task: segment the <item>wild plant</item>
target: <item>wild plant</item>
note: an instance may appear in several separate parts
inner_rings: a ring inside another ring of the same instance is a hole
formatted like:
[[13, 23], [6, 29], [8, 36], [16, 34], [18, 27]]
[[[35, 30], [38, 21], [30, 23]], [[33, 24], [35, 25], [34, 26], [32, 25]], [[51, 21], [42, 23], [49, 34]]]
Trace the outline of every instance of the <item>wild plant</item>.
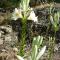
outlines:
[[20, 46], [20, 55], [22, 55], [23, 57], [24, 53], [24, 49], [26, 44], [26, 40], [24, 39], [26, 39], [26, 35], [27, 25], [27, 20], [34, 20], [32, 21], [37, 22], [38, 21], [36, 16], [35, 15], [35, 14], [32, 8], [29, 7], [29, 4], [30, 0], [21, 0], [20, 7], [19, 8], [15, 8], [15, 10], [12, 15], [13, 17], [12, 18], [13, 20], [17, 20], [18, 18], [22, 18], [21, 22], [22, 20], [22, 29], [21, 33]]
[[48, 60], [54, 60], [52, 58], [54, 53], [54, 49], [56, 36], [56, 33], [59, 29], [59, 22], [60, 12], [54, 12], [54, 9], [52, 12], [52, 9], [54, 8], [50, 7], [50, 12], [49, 19], [50, 17], [49, 21], [50, 19], [50, 24], [52, 25], [52, 29], [54, 32], [54, 36], [53, 37], [49, 37], [49, 42], [48, 55]]
[[34, 37], [33, 40], [32, 46], [31, 59], [29, 60], [39, 60], [44, 53], [46, 49], [46, 46], [44, 46], [41, 50], [41, 46], [43, 41], [43, 36], [37, 36], [39, 37]]
[[50, 15], [50, 19], [52, 26], [53, 29], [55, 33], [58, 31], [59, 27], [59, 19], [60, 15], [59, 17], [59, 12], [55, 13], [53, 14], [55, 15]]
[[49, 42], [48, 47], [49, 45], [48, 52], [48, 58], [46, 59], [50, 60], [53, 60], [54, 55], [54, 51], [55, 41], [55, 37], [49, 37]]
[[[43, 36], [37, 36], [39, 37], [34, 37], [33, 40], [32, 44], [32, 48], [31, 51], [32, 49], [30, 56], [29, 56], [29, 60], [35, 60], [39, 60], [42, 56], [44, 53], [46, 49], [46, 46], [42, 47], [41, 47], [43, 40]], [[23, 57], [17, 55], [17, 58], [21, 60], [25, 60]], [[28, 60], [27, 57], [26, 60], [27, 60]]]

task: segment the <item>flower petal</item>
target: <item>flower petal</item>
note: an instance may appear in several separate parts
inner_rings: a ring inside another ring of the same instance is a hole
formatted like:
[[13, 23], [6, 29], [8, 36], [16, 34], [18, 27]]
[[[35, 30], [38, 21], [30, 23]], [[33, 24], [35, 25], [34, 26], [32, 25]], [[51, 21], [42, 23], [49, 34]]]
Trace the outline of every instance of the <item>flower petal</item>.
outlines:
[[38, 22], [38, 20], [36, 16], [35, 15], [34, 11], [31, 11], [30, 16], [29, 14], [28, 20], [33, 20], [34, 22]]

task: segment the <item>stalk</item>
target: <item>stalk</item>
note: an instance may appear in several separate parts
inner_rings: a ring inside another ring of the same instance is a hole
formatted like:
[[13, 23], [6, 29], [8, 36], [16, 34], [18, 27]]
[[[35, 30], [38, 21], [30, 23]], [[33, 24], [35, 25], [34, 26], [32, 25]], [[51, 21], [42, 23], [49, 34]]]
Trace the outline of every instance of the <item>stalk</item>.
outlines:
[[26, 39], [25, 41], [26, 37], [26, 33], [27, 27], [26, 21], [27, 23], [27, 19], [24, 17], [22, 20], [22, 27], [21, 36], [20, 47], [20, 53], [18, 53], [22, 56], [24, 56], [25, 52], [24, 49], [26, 45]]
[[48, 60], [53, 60], [54, 52], [55, 41], [55, 37], [49, 37], [49, 43], [48, 54]]

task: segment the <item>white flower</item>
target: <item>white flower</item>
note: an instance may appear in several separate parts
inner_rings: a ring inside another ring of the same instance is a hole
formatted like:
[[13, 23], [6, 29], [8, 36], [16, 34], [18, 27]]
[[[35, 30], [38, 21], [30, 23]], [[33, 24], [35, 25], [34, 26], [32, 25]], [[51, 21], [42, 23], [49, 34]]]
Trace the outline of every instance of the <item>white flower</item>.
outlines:
[[20, 9], [15, 8], [15, 11], [13, 13], [13, 17], [12, 18], [13, 20], [17, 20], [18, 18], [22, 18], [22, 10]]
[[28, 20], [33, 20], [34, 22], [38, 22], [38, 20], [36, 16], [35, 15], [34, 11], [31, 11], [30, 16], [29, 14]]
[[[24, 12], [21, 8], [17, 9], [16, 7], [13, 13], [12, 18], [13, 20], [17, 20], [19, 18], [23, 18], [22, 12]], [[29, 20], [33, 20], [34, 22], [38, 22], [38, 20], [34, 12], [34, 11], [29, 12], [31, 13], [27, 12], [25, 16], [29, 15], [28, 16], [27, 19]], [[32, 10], [32, 9], [33, 8], [29, 9]]]

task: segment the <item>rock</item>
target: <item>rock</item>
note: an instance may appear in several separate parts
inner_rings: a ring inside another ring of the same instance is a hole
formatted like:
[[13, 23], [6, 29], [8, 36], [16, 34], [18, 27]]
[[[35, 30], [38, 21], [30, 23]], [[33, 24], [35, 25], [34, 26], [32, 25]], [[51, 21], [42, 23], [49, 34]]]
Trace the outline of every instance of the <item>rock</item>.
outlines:
[[0, 26], [0, 28], [6, 30], [7, 33], [8, 31], [8, 33], [12, 32], [12, 27], [8, 25], [6, 26]]
[[5, 34], [5, 41], [7, 42], [8, 40], [8, 42], [12, 41], [11, 37], [8, 33], [6, 36]]
[[2, 49], [2, 52], [6, 52], [6, 50], [4, 49]]
[[2, 31], [0, 31], [0, 38], [4, 32]]
[[15, 46], [13, 49], [13, 51], [16, 55], [18, 51], [18, 50]]
[[2, 16], [0, 16], [0, 24], [4, 21], [4, 17]]
[[8, 46], [8, 49], [2, 49], [2, 52], [0, 52], [0, 60], [18, 60], [16, 56], [16, 55], [18, 55], [13, 52], [13, 48], [9, 48]]
[[57, 52], [58, 50], [58, 45], [57, 43], [54, 47], [54, 52]]
[[4, 25], [6, 26], [0, 26], [0, 44], [3, 44], [3, 41], [5, 45], [8, 46], [14, 46], [18, 41], [18, 39], [16, 33], [17, 32], [13, 32], [12, 27], [8, 25]]
[[3, 43], [3, 40], [1, 38], [0, 40], [0, 45], [4, 44]]

